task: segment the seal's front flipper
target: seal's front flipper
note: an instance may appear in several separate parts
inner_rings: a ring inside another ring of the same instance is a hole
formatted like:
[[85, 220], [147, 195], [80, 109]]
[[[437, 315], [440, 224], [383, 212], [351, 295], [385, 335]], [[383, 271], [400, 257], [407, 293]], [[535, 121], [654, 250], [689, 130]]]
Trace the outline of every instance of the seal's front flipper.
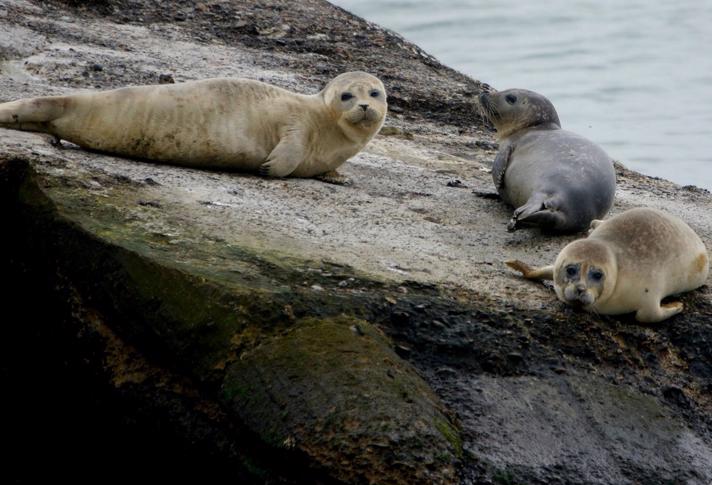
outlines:
[[589, 228], [587, 232], [587, 235], [589, 235], [598, 227], [605, 221], [603, 220], [593, 219], [595, 220], [592, 220], [589, 226]]
[[302, 139], [302, 133], [298, 130], [294, 130], [286, 133], [268, 156], [267, 161], [259, 167], [259, 174], [263, 176], [276, 177], [286, 177], [292, 173], [304, 160], [303, 148], [305, 145]]
[[323, 182], [338, 185], [343, 185], [345, 186], [352, 185], [352, 180], [347, 177], [342, 175], [335, 170], [332, 170], [319, 175], [314, 178]]
[[492, 174], [494, 185], [498, 192], [504, 187], [504, 178], [510, 159], [513, 150], [511, 144], [506, 144], [500, 148], [493, 163]]
[[656, 323], [667, 319], [683, 311], [683, 304], [680, 302], [673, 302], [660, 305], [658, 302], [653, 302], [651, 301], [644, 307], [637, 311], [635, 317], [637, 321], [645, 323]]
[[522, 273], [522, 276], [527, 279], [542, 280], [553, 280], [554, 265], [538, 268], [532, 268], [527, 264], [518, 260], [509, 260], [504, 263], [511, 268]]
[[595, 219], [591, 221], [589, 228], [592, 230], [596, 229], [599, 226], [605, 221], [603, 220]]

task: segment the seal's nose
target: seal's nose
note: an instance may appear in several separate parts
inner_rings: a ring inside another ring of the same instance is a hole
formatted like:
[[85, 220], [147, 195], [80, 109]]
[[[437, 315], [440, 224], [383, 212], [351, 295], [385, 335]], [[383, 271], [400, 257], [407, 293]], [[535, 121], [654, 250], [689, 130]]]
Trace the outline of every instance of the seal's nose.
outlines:
[[362, 111], [366, 111], [369, 105], [367, 104], [359, 104], [359, 106], [364, 110]]
[[578, 297], [586, 292], [586, 288], [583, 284], [579, 284], [575, 286]]

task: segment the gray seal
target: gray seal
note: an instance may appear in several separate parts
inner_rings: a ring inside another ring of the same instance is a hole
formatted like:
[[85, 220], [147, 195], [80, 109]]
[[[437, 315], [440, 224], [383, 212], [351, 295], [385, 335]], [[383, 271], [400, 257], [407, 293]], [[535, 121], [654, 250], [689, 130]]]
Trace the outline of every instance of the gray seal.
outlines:
[[602, 148], [582, 136], [562, 129], [557, 113], [552, 103], [542, 95], [528, 90], [512, 89], [494, 93], [483, 93], [479, 98], [483, 113], [495, 126], [500, 145], [492, 170], [493, 180], [499, 194], [505, 202], [516, 208], [507, 228], [512, 231], [524, 225], [537, 226], [549, 231], [565, 233], [578, 232], [588, 229], [591, 220], [603, 218], [612, 206], [616, 183], [615, 171], [612, 160]]

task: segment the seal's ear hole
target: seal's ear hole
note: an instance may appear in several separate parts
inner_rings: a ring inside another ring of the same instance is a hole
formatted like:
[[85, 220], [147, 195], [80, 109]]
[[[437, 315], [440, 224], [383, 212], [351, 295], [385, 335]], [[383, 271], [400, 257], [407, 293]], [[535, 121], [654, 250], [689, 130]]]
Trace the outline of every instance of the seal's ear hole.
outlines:
[[348, 92], [344, 92], [341, 96], [341, 101], [347, 101], [353, 98], [353, 96], [352, 94]]
[[510, 104], [512, 104], [516, 103], [517, 99], [517, 97], [516, 96], [512, 94], [509, 94], [505, 96], [505, 100]]

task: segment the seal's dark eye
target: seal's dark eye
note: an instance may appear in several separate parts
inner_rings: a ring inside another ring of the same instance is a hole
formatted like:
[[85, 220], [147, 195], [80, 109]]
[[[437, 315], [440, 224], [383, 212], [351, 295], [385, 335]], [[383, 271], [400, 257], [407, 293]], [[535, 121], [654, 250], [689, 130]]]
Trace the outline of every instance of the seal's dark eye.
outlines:
[[341, 100], [343, 101], [347, 101], [353, 98], [353, 95], [350, 93], [346, 92], [341, 95]]
[[378, 90], [374, 90], [370, 92], [370, 96], [376, 98], [374, 97], [378, 97], [380, 94], [380, 92]]
[[578, 269], [574, 266], [569, 266], [566, 268], [566, 272], [567, 276], [571, 277], [575, 276], [578, 272]]
[[516, 103], [517, 99], [517, 98], [515, 95], [509, 94], [505, 96], [506, 101], [510, 104], [512, 104]]
[[598, 270], [594, 270], [594, 271], [589, 272], [589, 278], [594, 281], [601, 281], [603, 277], [603, 273], [602, 272]]

